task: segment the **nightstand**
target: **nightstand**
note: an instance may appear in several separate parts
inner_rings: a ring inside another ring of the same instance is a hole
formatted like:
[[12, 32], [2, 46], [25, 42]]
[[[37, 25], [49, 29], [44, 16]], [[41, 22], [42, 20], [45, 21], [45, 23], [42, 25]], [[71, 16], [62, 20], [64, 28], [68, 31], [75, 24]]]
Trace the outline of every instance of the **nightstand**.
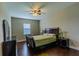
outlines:
[[59, 45], [60, 47], [69, 48], [69, 39], [67, 38], [61, 38], [63, 39], [59, 39]]

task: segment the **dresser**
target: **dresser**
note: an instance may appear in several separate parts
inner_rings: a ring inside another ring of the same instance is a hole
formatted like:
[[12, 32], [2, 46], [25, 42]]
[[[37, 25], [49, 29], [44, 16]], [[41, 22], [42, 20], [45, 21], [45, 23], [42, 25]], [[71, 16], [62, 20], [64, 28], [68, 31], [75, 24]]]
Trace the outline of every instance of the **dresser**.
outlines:
[[16, 56], [16, 40], [10, 40], [12, 41], [7, 41], [2, 43], [2, 55], [5, 56]]

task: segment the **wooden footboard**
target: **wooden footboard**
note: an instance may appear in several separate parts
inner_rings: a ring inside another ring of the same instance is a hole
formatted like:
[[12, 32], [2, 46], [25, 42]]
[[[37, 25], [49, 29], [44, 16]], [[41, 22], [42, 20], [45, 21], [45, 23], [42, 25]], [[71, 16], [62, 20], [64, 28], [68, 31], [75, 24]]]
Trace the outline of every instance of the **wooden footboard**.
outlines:
[[35, 43], [32, 36], [26, 36], [26, 38], [27, 46], [31, 48], [35, 48]]

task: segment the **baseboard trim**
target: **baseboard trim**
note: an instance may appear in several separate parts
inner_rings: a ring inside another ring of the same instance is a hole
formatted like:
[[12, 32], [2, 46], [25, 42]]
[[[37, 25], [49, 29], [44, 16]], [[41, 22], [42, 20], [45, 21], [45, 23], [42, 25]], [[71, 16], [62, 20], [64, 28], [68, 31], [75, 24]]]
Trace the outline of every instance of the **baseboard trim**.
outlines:
[[79, 47], [70, 46], [70, 48], [77, 50], [79, 50]]

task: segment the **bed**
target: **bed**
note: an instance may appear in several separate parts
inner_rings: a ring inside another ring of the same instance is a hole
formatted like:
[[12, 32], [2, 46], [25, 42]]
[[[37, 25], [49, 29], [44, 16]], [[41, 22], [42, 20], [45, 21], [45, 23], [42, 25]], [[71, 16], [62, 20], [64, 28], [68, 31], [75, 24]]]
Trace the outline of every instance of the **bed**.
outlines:
[[43, 30], [43, 34], [39, 35], [32, 36], [30, 35], [26, 35], [26, 40], [28, 47], [34, 48], [42, 46], [47, 45], [51, 43], [53, 44], [53, 43], [58, 41], [59, 32], [59, 28], [45, 28], [45, 30]]

